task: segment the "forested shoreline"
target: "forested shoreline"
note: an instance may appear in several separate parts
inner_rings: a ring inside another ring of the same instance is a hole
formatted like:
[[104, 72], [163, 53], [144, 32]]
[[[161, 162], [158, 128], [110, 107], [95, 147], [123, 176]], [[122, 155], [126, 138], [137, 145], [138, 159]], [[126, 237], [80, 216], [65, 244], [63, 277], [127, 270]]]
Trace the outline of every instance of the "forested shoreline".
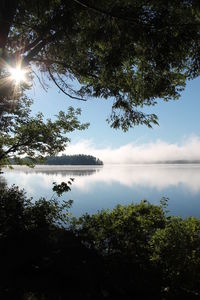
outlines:
[[54, 156], [50, 156], [46, 157], [43, 164], [50, 165], [103, 165], [103, 161], [91, 155], [88, 155], [80, 154], [78, 155], [70, 155]]
[[[103, 165], [103, 161], [91, 155], [77, 154], [79, 155], [71, 155], [51, 156], [47, 156], [45, 157], [41, 160], [34, 160], [34, 164], [41, 165]], [[28, 165], [33, 163], [32, 159], [28, 157], [24, 158], [20, 161], [20, 164], [26, 164]], [[15, 165], [18, 164], [18, 161], [14, 159], [10, 159], [10, 163], [11, 165]]]

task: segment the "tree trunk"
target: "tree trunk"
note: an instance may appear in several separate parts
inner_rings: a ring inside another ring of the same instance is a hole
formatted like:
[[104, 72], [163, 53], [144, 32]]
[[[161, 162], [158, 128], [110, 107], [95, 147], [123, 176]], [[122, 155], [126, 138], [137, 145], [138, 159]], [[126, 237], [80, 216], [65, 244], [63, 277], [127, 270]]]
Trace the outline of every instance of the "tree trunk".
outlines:
[[18, 2], [17, 0], [0, 0], [0, 50], [4, 52], [8, 39], [8, 35], [10, 30], [16, 10]]

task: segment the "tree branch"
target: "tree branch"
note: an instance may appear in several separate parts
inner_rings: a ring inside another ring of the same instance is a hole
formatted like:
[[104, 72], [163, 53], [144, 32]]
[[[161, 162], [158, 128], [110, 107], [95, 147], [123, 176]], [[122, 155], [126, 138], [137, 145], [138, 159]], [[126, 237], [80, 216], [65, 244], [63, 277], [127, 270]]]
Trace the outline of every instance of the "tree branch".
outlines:
[[[138, 19], [128, 18], [130, 17], [120, 16], [120, 15], [113, 12], [110, 12], [106, 10], [99, 8], [98, 8], [90, 3], [89, 4], [87, 0], [73, 0], [74, 2], [87, 9], [89, 9], [97, 13], [108, 16], [112, 18], [122, 20], [131, 23], [135, 25], [138, 25], [139, 21]], [[178, 24], [174, 22], [172, 23], [171, 21], [169, 25], [199, 25], [199, 24], [198, 20], [197, 22], [179, 23]], [[148, 24], [142, 23], [141, 22], [140, 27], [141, 25], [147, 28], [155, 28], [154, 24]], [[144, 5], [139, 5], [141, 6], [135, 6], [133, 7], [138, 8], [142, 9]], [[155, 29], [159, 30], [158, 28]], [[167, 26], [166, 24], [165, 26]], [[163, 4], [162, 5], [163, 7]]]
[[47, 91], [47, 89], [44, 84], [40, 78], [34, 70], [32, 70], [32, 71], [37, 78], [40, 84], [44, 90], [46, 93]]
[[52, 64], [58, 64], [63, 66], [64, 67], [68, 67], [66, 63], [61, 61], [57, 60], [46, 59], [41, 57], [35, 57], [31, 60], [34, 61], [43, 63]]
[[1, 0], [0, 3], [0, 47], [3, 51], [4, 50], [7, 43], [9, 31], [12, 24], [16, 8], [17, 8], [17, 4], [18, 4], [16, 0]]
[[42, 41], [26, 55], [23, 60], [27, 63], [29, 63], [34, 56], [38, 54], [38, 53], [46, 44], [47, 43], [46, 40], [44, 40]]
[[23, 54], [30, 50], [39, 44], [39, 42], [43, 41], [42, 40], [42, 37], [41, 36], [37, 38], [31, 43], [17, 51], [12, 55], [17, 56], [19, 56], [17, 55]]
[[6, 151], [1, 154], [0, 155], [0, 160], [7, 156], [7, 154], [14, 152], [18, 149], [19, 146], [20, 148], [20, 144], [18, 141], [18, 143], [12, 146]]
[[[61, 61], [57, 60], [47, 59], [40, 57], [39, 57], [32, 58], [32, 61], [39, 62], [46, 64], [57, 64], [69, 69], [69, 67], [66, 63], [66, 62]], [[98, 79], [98, 76], [97, 76], [93, 74], [85, 74], [88, 76], [92, 78]], [[74, 71], [78, 73], [77, 69], [76, 71], [75, 69]], [[73, 74], [73, 69], [72, 72]]]
[[59, 89], [59, 90], [72, 99], [74, 99], [82, 101], [87, 101], [86, 99], [73, 96], [68, 93], [61, 87], [60, 86], [55, 79], [52, 73], [51, 72], [50, 68], [47, 67], [47, 69], [49, 73], [50, 77], [55, 84]]
[[105, 10], [98, 8], [90, 4], [89, 5], [86, 1], [72, 0], [83, 7], [87, 9], [89, 9], [101, 14], [106, 15], [112, 18], [115, 18], [130, 22], [135, 23], [133, 24], [138, 24], [138, 20], [134, 20], [131, 18], [123, 17], [116, 14], [114, 14]]

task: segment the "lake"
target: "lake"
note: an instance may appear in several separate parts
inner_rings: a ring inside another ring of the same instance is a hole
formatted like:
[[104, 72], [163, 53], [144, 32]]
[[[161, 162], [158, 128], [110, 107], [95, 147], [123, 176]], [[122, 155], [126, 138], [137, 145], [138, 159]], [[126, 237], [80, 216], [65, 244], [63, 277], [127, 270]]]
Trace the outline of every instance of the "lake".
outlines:
[[200, 164], [170, 164], [155, 164], [153, 165], [115, 165], [93, 166], [37, 166], [33, 169], [16, 166], [14, 170], [4, 169], [4, 174], [1, 175], [1, 181], [6, 181], [8, 185], [15, 184], [27, 191], [27, 194], [35, 199], [44, 196], [50, 199], [52, 195], [52, 183], [66, 181], [72, 176], [75, 180], [72, 186], [72, 190], [60, 198], [62, 199], [72, 199], [74, 202], [71, 210], [74, 216], [78, 216], [85, 212], [94, 213], [103, 208], [112, 208], [118, 204], [124, 204], [140, 202], [141, 199], [146, 199], [154, 204], [159, 204], [162, 197], [169, 197], [168, 209], [172, 215], [179, 215], [183, 217], [190, 216], [200, 217]]

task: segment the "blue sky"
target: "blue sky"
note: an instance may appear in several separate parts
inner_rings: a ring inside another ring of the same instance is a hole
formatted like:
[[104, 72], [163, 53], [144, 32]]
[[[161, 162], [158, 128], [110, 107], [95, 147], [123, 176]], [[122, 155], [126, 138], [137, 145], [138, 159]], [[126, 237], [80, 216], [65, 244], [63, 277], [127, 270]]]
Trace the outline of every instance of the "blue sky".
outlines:
[[52, 85], [46, 93], [36, 81], [34, 88], [29, 93], [34, 100], [33, 108], [33, 112], [42, 111], [46, 117], [51, 117], [56, 114], [60, 110], [66, 110], [68, 106], [79, 107], [82, 109], [82, 113], [81, 120], [84, 122], [90, 122], [90, 126], [88, 130], [79, 132], [77, 131], [70, 135], [73, 144], [81, 140], [90, 140], [97, 148], [112, 147], [116, 148], [130, 143], [139, 144], [153, 143], [160, 140], [170, 143], [174, 143], [178, 144], [192, 136], [200, 136], [200, 123], [199, 119], [200, 105], [199, 96], [200, 82], [200, 78], [187, 82], [186, 87], [179, 100], [167, 102], [159, 101], [158, 105], [150, 108], [149, 111], [158, 115], [160, 125], [150, 129], [144, 126], [138, 126], [125, 133], [120, 130], [111, 129], [105, 120], [111, 111], [112, 102], [111, 100], [97, 99], [89, 100], [86, 102], [75, 100], [69, 98], [63, 94], [58, 92], [58, 89]]

